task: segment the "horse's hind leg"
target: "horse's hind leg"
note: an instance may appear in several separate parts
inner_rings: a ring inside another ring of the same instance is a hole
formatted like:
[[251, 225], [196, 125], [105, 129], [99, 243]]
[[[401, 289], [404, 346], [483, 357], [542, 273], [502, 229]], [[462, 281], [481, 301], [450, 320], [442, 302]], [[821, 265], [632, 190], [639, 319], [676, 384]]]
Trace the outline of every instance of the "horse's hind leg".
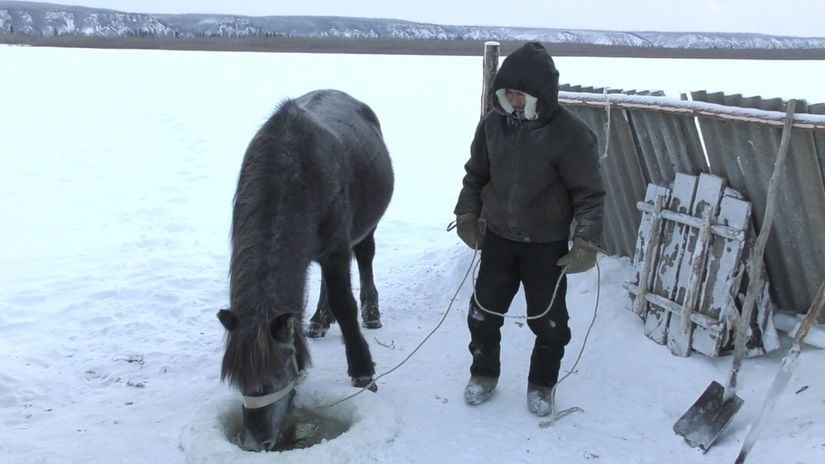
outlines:
[[375, 371], [369, 347], [361, 332], [358, 322], [357, 306], [352, 292], [350, 268], [351, 256], [350, 249], [332, 254], [321, 260], [323, 278], [326, 284], [330, 311], [337, 321], [341, 330], [344, 341], [348, 366], [348, 373], [352, 379], [352, 384], [357, 387], [363, 387], [371, 385], [370, 389], [374, 391], [378, 388], [372, 382]]
[[374, 329], [382, 327], [380, 319], [380, 315], [377, 290], [375, 286], [373, 272], [373, 260], [375, 253], [374, 230], [359, 243], [355, 245], [354, 250], [358, 266], [360, 279], [360, 296], [362, 323], [362, 327], [370, 329]]
[[324, 336], [334, 320], [329, 308], [329, 302], [327, 289], [325, 280], [322, 276], [320, 293], [316, 310], [305, 330], [306, 337], [315, 338], [320, 338]]

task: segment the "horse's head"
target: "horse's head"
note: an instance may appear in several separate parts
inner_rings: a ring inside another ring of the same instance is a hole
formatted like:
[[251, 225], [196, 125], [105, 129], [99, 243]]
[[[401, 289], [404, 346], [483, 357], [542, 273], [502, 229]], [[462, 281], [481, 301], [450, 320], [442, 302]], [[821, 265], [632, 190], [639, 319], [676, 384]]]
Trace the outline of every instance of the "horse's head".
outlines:
[[290, 314], [280, 314], [272, 320], [260, 320], [250, 317], [242, 318], [230, 310], [220, 310], [218, 318], [227, 331], [226, 348], [222, 365], [221, 379], [240, 390], [243, 396], [243, 425], [238, 444], [241, 448], [251, 451], [268, 451], [276, 448], [282, 436], [285, 422], [292, 410], [295, 383], [299, 380], [300, 372], [295, 341], [294, 317]]

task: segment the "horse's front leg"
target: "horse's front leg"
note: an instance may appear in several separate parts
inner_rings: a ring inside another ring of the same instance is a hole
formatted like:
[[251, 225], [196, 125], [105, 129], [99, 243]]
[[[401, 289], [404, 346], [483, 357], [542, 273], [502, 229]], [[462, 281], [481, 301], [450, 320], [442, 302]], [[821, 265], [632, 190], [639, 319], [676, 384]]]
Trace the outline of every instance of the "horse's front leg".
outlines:
[[377, 386], [372, 383], [375, 370], [369, 347], [361, 332], [358, 322], [357, 306], [352, 292], [350, 271], [351, 253], [348, 248], [344, 251], [334, 253], [321, 260], [322, 275], [327, 287], [327, 296], [330, 311], [339, 324], [344, 341], [348, 366], [348, 373], [352, 379], [353, 386], [360, 387], [370, 386], [370, 390], [377, 391]]
[[373, 260], [375, 253], [374, 229], [370, 234], [354, 247], [355, 256], [357, 261], [359, 271], [360, 283], [360, 296], [362, 323], [362, 327], [370, 329], [374, 329], [382, 327], [379, 308], [378, 293], [374, 282], [373, 267]]
[[306, 336], [312, 338], [323, 338], [334, 319], [330, 311], [328, 296], [325, 280], [322, 276], [320, 293], [316, 310], [314, 314], [310, 319], [309, 323], [305, 330]]

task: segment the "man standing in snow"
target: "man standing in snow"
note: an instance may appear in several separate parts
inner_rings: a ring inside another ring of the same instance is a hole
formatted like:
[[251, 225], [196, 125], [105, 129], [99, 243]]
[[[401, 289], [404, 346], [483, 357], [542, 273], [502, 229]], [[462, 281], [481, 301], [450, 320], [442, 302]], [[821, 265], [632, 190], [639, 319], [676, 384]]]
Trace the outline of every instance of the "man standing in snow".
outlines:
[[[466, 402], [475, 406], [491, 398], [500, 373], [500, 331], [504, 318], [487, 312], [506, 313], [521, 283], [524, 287], [528, 316], [541, 315], [550, 305], [555, 286], [564, 266], [567, 273], [583, 272], [594, 266], [601, 237], [604, 193], [599, 172], [596, 137], [580, 119], [558, 104], [558, 72], [552, 58], [539, 42], [530, 42], [517, 49], [504, 60], [494, 79], [493, 110], [484, 115], [476, 130], [463, 184], [455, 210], [458, 236], [471, 248], [481, 250], [481, 261], [476, 283], [476, 300], [471, 298], [468, 319], [471, 341], [468, 348], [472, 354], [471, 377], [464, 392]], [[535, 337], [528, 378], [527, 400], [529, 411], [543, 417], [552, 411], [552, 388], [556, 384], [565, 346], [571, 338], [565, 301], [566, 278], [562, 276], [557, 296], [545, 316], [527, 321]], [[572, 249], [567, 250], [572, 220], [576, 221]]]

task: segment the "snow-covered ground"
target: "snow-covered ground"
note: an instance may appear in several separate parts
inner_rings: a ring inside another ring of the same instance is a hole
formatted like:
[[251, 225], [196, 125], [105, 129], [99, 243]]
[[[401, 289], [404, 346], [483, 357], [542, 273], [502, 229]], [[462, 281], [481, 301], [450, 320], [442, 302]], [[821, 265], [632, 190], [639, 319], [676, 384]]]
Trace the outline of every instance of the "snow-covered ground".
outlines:
[[[533, 335], [522, 325], [509, 320], [504, 329], [502, 378], [493, 400], [476, 408], [465, 405], [461, 393], [468, 376], [466, 310], [470, 289], [466, 285], [441, 328], [405, 366], [380, 380], [378, 393], [361, 395], [341, 413], [355, 424], [343, 436], [312, 448], [273, 455], [243, 452], [224, 441], [219, 429], [237, 397], [218, 378], [224, 333], [214, 314], [227, 304], [228, 236], [232, 197], [240, 161], [249, 139], [281, 99], [318, 88], [339, 88], [370, 104], [380, 117], [398, 178], [395, 197], [377, 233], [376, 273], [385, 327], [365, 333], [381, 373], [405, 358], [441, 319], [473, 256], [444, 226], [450, 221], [479, 107], [481, 58], [443, 57], [119, 51], [0, 47], [0, 457], [2, 463], [289, 462], [510, 463], [732, 463], [789, 343], [769, 356], [746, 361], [739, 393], [746, 405], [707, 455], [688, 446], [670, 427], [712, 380], [725, 381], [730, 361], [696, 355], [682, 360], [643, 336], [641, 320], [625, 309], [622, 282], [631, 276], [628, 260], [602, 256], [600, 286], [595, 270], [570, 277], [568, 300], [574, 337], [563, 366], [570, 369], [593, 313], [597, 289], [602, 293], [597, 320], [578, 369], [558, 388], [558, 406], [584, 409], [548, 427], [525, 409], [526, 375]], [[824, 62], [746, 62], [559, 58], [562, 81], [585, 85], [678, 91], [705, 89], [825, 102]], [[825, 353], [808, 348], [748, 463], [825, 463], [825, 387], [821, 374]], [[340, 333], [335, 326], [324, 339], [311, 341], [314, 365], [303, 388], [308, 401], [325, 402], [349, 391]], [[310, 272], [310, 308], [318, 291], [318, 272]], [[524, 303], [518, 296], [511, 313], [524, 314]]]

